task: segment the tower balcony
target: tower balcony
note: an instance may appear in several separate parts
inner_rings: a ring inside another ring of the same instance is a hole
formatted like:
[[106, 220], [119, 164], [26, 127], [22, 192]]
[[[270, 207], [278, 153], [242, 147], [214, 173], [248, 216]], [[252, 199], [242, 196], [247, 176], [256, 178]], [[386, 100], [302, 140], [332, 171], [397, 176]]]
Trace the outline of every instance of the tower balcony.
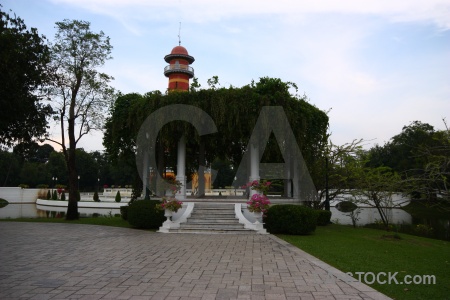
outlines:
[[166, 66], [164, 69], [164, 75], [168, 78], [170, 74], [177, 73], [183, 73], [188, 75], [190, 79], [191, 78], [194, 77], [194, 69], [188, 65], [182, 64], [173, 64]]

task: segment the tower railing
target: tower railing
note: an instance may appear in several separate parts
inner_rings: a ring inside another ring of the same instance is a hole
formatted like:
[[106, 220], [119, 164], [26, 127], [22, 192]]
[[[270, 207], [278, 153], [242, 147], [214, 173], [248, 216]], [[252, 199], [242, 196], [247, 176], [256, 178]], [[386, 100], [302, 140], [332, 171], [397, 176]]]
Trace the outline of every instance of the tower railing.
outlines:
[[181, 72], [191, 74], [193, 75], [194, 74], [194, 70], [191, 66], [183, 64], [173, 64], [166, 66], [164, 69], [164, 73], [165, 75], [169, 73], [177, 72]]

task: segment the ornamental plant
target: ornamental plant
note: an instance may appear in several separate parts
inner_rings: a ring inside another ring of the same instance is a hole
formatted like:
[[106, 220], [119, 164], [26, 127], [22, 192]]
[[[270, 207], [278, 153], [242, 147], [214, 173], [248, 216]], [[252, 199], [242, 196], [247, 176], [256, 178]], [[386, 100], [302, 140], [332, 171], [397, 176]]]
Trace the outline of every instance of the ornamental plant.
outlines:
[[120, 191], [117, 191], [115, 198], [115, 202], [121, 202], [121, 196]]
[[172, 198], [167, 198], [163, 197], [161, 203], [157, 205], [157, 208], [161, 210], [168, 210], [173, 212], [177, 212], [182, 206], [183, 202], [176, 200], [178, 199]]
[[255, 180], [251, 182], [250, 182], [245, 185], [240, 188], [242, 188], [247, 189], [245, 188], [250, 188], [253, 190], [255, 190], [260, 193], [267, 196], [267, 194], [270, 188], [271, 184], [271, 182], [266, 180], [258, 181], [259, 180]]
[[263, 213], [264, 216], [269, 208], [270, 202], [265, 194], [254, 194], [251, 198], [247, 203], [247, 207], [250, 212]]

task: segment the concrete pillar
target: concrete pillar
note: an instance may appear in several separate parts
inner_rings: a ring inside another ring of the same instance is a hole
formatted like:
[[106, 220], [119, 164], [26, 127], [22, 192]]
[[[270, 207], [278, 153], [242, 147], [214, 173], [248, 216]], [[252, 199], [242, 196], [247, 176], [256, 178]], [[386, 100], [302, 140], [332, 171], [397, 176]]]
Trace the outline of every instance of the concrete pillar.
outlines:
[[186, 178], [185, 174], [186, 162], [186, 145], [185, 136], [183, 135], [180, 139], [178, 143], [177, 164], [177, 173], [176, 180], [180, 181], [182, 185], [181, 186], [181, 190], [177, 193], [176, 198], [180, 200], [182, 200], [186, 199]]
[[[259, 145], [250, 144], [250, 174], [249, 181], [260, 180], [259, 167], [260, 160], [259, 155]], [[250, 197], [257, 193], [255, 190], [250, 189]]]
[[200, 144], [199, 156], [199, 160], [200, 164], [198, 174], [198, 197], [204, 197], [205, 195], [205, 167], [204, 167], [206, 163], [205, 158], [205, 150], [204, 143], [203, 140]]
[[296, 160], [296, 158], [294, 158], [294, 162], [293, 179], [292, 183], [293, 187], [293, 198], [295, 199], [299, 199], [300, 197], [300, 189], [299, 191], [300, 185], [300, 172], [299, 168], [298, 163]]
[[149, 171], [149, 155], [147, 151], [145, 151], [144, 154], [144, 159], [142, 175], [143, 185], [143, 198], [144, 196], [145, 198], [147, 189], [149, 189], [149, 175], [148, 177]]

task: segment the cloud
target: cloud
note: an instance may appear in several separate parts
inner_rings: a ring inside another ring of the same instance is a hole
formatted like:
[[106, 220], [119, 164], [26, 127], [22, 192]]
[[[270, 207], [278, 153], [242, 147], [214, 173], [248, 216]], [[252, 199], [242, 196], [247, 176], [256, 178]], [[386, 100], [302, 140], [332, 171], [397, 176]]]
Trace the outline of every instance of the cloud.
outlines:
[[[382, 0], [362, 1], [358, 0], [338, 1], [333, 0], [319, 1], [308, 1], [286, 0], [273, 1], [265, 0], [233, 0], [221, 1], [199, 0], [180, 0], [176, 1], [158, 0], [149, 1], [145, 0], [52, 0], [53, 3], [70, 5], [88, 10], [94, 13], [108, 15], [117, 19], [127, 25], [132, 20], [165, 20], [169, 21], [178, 20], [188, 20], [192, 22], [212, 22], [232, 18], [249, 17], [265, 15], [270, 16], [280, 16], [287, 17], [297, 15], [330, 13], [347, 14], [359, 14], [377, 16], [388, 19], [393, 22], [431, 22], [441, 29], [446, 30], [450, 29], [450, 2], [446, 0], [399, 0], [395, 1], [389, 0]], [[138, 32], [133, 26], [125, 25], [134, 32]]]

